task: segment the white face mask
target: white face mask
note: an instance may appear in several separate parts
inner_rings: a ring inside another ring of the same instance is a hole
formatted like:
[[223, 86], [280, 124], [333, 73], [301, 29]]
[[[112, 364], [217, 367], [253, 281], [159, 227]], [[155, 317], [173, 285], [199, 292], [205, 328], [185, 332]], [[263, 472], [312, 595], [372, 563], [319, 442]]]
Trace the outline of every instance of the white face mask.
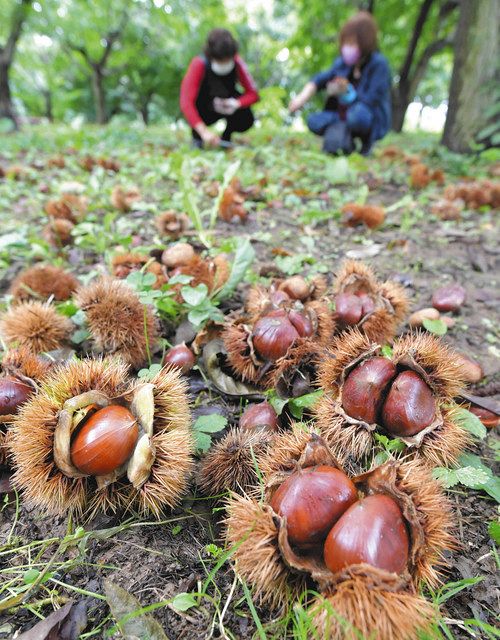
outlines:
[[222, 76], [228, 75], [235, 67], [235, 63], [234, 59], [230, 60], [230, 61], [223, 63], [218, 62], [214, 60], [211, 61], [211, 68], [213, 72], [217, 75]]

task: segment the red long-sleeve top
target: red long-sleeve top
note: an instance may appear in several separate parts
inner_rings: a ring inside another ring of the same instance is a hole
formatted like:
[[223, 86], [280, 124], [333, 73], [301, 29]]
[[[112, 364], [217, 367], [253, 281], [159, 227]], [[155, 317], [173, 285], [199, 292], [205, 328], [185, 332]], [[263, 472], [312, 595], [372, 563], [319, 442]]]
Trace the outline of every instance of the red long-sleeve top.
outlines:
[[[205, 60], [201, 57], [196, 57], [191, 62], [181, 84], [180, 99], [180, 107], [187, 121], [192, 128], [196, 127], [202, 120], [196, 107], [196, 103], [201, 85], [205, 74], [206, 66]], [[255, 83], [246, 65], [239, 55], [235, 55], [235, 64], [237, 80], [244, 90], [243, 95], [238, 98], [241, 108], [246, 108], [258, 101], [259, 97]]]

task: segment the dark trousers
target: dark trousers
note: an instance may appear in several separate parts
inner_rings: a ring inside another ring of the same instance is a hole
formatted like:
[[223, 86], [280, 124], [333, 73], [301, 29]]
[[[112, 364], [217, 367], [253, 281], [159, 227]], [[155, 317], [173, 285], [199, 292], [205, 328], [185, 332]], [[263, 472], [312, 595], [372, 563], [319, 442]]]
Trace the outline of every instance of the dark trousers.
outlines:
[[[348, 108], [345, 121], [340, 120], [339, 114], [335, 111], [325, 111], [313, 113], [308, 117], [307, 123], [310, 130], [317, 135], [324, 136], [324, 150], [331, 153], [341, 152], [349, 153], [354, 149], [352, 144], [346, 145], [344, 141], [343, 127], [346, 126], [352, 138], [357, 137], [361, 139], [363, 145], [360, 153], [368, 153], [371, 147], [370, 140], [370, 136], [373, 119], [373, 113], [367, 105], [356, 101], [353, 105]], [[345, 122], [345, 125], [340, 124]]]
[[[222, 119], [226, 119], [226, 128], [222, 136], [222, 140], [230, 142], [231, 136], [234, 132], [244, 132], [251, 128], [254, 122], [254, 117], [250, 108], [240, 108], [231, 115], [226, 115], [220, 114], [214, 111], [211, 104], [203, 101], [197, 101], [196, 106], [201, 118], [206, 125], [210, 125]], [[194, 139], [201, 140], [199, 134], [192, 128], [192, 135]]]

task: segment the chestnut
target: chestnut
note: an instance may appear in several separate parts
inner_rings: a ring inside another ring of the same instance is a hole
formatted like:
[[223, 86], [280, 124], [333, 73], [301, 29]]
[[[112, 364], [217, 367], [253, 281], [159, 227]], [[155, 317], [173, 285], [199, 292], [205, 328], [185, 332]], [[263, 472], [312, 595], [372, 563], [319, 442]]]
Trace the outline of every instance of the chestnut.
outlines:
[[263, 428], [269, 431], [278, 431], [278, 417], [276, 412], [270, 403], [266, 401], [260, 403], [248, 405], [240, 417], [239, 422], [239, 427], [244, 430], [251, 430]]
[[15, 414], [21, 404], [25, 403], [30, 396], [34, 393], [34, 387], [13, 376], [5, 376], [0, 379], [0, 415], [4, 416], [7, 415]]
[[163, 360], [163, 365], [169, 364], [179, 369], [182, 374], [187, 374], [193, 367], [195, 363], [195, 357], [189, 346], [188, 348], [184, 342], [169, 349], [165, 354]]
[[486, 409], [477, 405], [471, 405], [469, 409], [470, 412], [477, 416], [484, 426], [488, 428], [492, 428], [496, 427], [500, 425], [500, 415]]
[[353, 294], [341, 293], [335, 297], [335, 305], [336, 313], [341, 322], [346, 325], [354, 325], [358, 323], [363, 316], [363, 302], [360, 297]]
[[177, 243], [164, 250], [161, 257], [161, 262], [170, 269], [183, 266], [189, 263], [192, 258], [194, 258], [195, 254], [194, 248], [188, 243]]
[[450, 311], [456, 311], [464, 304], [466, 296], [466, 290], [460, 285], [456, 283], [454, 284], [444, 286], [438, 289], [432, 295], [432, 306], [441, 312]]
[[310, 294], [310, 288], [305, 279], [299, 275], [295, 275], [286, 279], [280, 284], [279, 289], [287, 294], [291, 299], [303, 301], [307, 299]]
[[484, 373], [481, 365], [477, 362], [469, 358], [463, 354], [456, 352], [455, 354], [455, 358], [459, 363], [461, 367], [461, 376], [464, 381], [473, 384], [477, 383], [484, 377]]
[[111, 405], [99, 410], [90, 417], [78, 431], [71, 444], [70, 454], [72, 463], [79, 471], [88, 475], [100, 476], [108, 474], [122, 466], [131, 456], [137, 442], [139, 433], [137, 421], [133, 414], [126, 408], [119, 405]]
[[258, 354], [263, 358], [270, 361], [275, 361], [285, 355], [290, 347], [300, 336], [300, 334], [291, 322], [284, 310], [277, 310], [271, 312], [257, 321], [254, 326], [252, 336], [252, 342]]
[[362, 304], [362, 318], [369, 314], [373, 312], [375, 308], [375, 303], [373, 299], [369, 294], [365, 293], [356, 294], [359, 298]]
[[406, 568], [409, 552], [409, 537], [401, 511], [396, 501], [387, 495], [377, 494], [366, 497], [349, 507], [329, 532], [324, 545], [324, 560], [327, 567], [335, 573], [349, 566], [364, 563], [383, 570], [399, 574]]
[[303, 312], [295, 310], [290, 310], [288, 316], [290, 321], [297, 331], [301, 337], [309, 337], [313, 335], [314, 331], [313, 324], [310, 317], [307, 312]]
[[341, 471], [333, 467], [325, 465], [304, 468], [295, 472], [284, 481], [273, 495], [270, 505], [275, 512], [286, 519], [288, 539], [290, 543], [300, 548], [305, 548], [321, 542], [338, 519], [357, 499], [357, 491], [352, 481]]
[[353, 369], [344, 383], [342, 391], [342, 407], [350, 417], [372, 424], [377, 422], [378, 415], [383, 402], [384, 394], [390, 382], [396, 375], [396, 368], [392, 361], [384, 357], [374, 357], [366, 360]]
[[405, 437], [417, 434], [433, 422], [436, 411], [436, 403], [430, 388], [416, 372], [407, 370], [400, 373], [392, 384], [382, 409], [382, 422], [387, 431], [392, 435]]
[[284, 291], [278, 290], [270, 293], [270, 300], [272, 305], [277, 308], [281, 306], [281, 305], [290, 301], [290, 296]]

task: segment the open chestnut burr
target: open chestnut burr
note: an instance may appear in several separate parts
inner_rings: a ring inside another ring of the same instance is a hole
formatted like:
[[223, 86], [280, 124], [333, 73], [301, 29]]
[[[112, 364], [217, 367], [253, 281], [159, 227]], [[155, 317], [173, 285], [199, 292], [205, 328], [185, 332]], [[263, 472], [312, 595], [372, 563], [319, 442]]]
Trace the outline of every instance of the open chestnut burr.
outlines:
[[461, 366], [453, 351], [438, 339], [428, 334], [418, 333], [409, 334], [394, 341], [391, 355], [386, 357], [382, 354], [381, 345], [372, 342], [355, 328], [337, 337], [331, 345], [331, 350], [320, 364], [319, 381], [325, 392], [315, 409], [321, 433], [339, 459], [344, 461], [349, 458], [358, 461], [375, 446], [374, 434], [379, 433], [400, 438], [408, 448], [406, 452], [423, 458], [436, 465], [448, 465], [456, 463], [458, 457], [469, 443], [469, 434], [454, 422], [456, 407], [452, 400], [462, 392]]
[[398, 327], [404, 320], [409, 308], [409, 301], [406, 293], [400, 285], [392, 281], [379, 282], [371, 268], [362, 262], [353, 260], [346, 260], [341, 266], [333, 287], [333, 293], [335, 305], [334, 321], [338, 332], [354, 326], [358, 327], [360, 331], [372, 340], [384, 342], [393, 338]]
[[39, 392], [25, 403], [14, 420], [8, 444], [15, 467], [13, 485], [21, 490], [26, 500], [50, 513], [60, 514], [70, 511], [90, 517], [99, 511], [134, 510], [159, 517], [163, 511], [177, 503], [186, 487], [192, 464], [193, 443], [190, 428], [190, 416], [185, 383], [176, 369], [164, 368], [147, 384], [128, 378], [127, 366], [116, 356], [70, 362], [58, 368], [43, 381]]
[[[452, 521], [450, 504], [425, 464], [417, 460], [403, 462], [391, 460], [361, 475], [349, 477], [338, 463], [322, 438], [297, 427], [276, 438], [270, 451], [260, 459], [260, 469], [264, 480], [263, 499], [231, 494], [227, 504], [226, 539], [231, 548], [235, 572], [250, 586], [255, 600], [274, 609], [290, 606], [309, 588], [320, 593], [306, 601], [316, 637], [340, 639], [360, 637], [410, 640], [433, 623], [437, 614], [435, 608], [418, 593], [423, 582], [435, 587], [440, 583], [439, 570], [444, 563], [444, 552], [456, 546], [451, 532]], [[326, 483], [314, 476], [328, 475]]]
[[318, 300], [304, 303], [290, 300], [276, 308], [266, 310], [262, 315], [253, 317], [247, 316], [228, 322], [225, 327], [222, 335], [227, 354], [227, 359], [235, 374], [243, 380], [267, 388], [274, 386], [285, 369], [297, 367], [305, 352], [313, 355], [330, 342], [333, 331], [333, 324], [327, 301]]
[[21, 406], [29, 400], [37, 391], [39, 382], [47, 375], [51, 367], [50, 361], [43, 360], [38, 356], [34, 354], [26, 347], [6, 351], [1, 364], [0, 387], [0, 465], [6, 464], [6, 443], [10, 426]]

